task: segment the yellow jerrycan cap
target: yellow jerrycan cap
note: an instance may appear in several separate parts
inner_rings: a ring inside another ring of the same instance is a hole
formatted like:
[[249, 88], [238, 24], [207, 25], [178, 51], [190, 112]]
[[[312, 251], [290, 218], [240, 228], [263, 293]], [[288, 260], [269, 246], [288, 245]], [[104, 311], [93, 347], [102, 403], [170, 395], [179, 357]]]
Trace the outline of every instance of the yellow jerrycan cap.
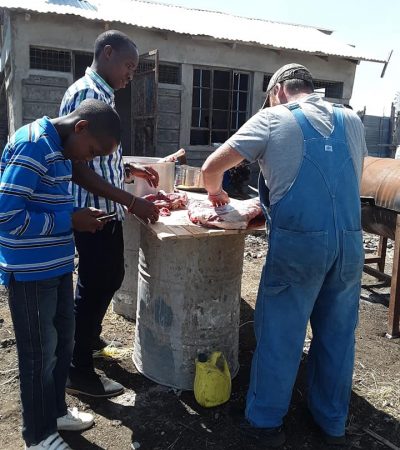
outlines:
[[231, 378], [229, 368], [226, 360], [224, 356], [221, 352], [217, 351], [212, 353], [209, 359], [205, 353], [199, 354], [195, 361], [196, 371], [194, 383], [194, 393], [196, 401], [203, 407], [212, 407], [220, 405], [228, 401], [231, 393]]

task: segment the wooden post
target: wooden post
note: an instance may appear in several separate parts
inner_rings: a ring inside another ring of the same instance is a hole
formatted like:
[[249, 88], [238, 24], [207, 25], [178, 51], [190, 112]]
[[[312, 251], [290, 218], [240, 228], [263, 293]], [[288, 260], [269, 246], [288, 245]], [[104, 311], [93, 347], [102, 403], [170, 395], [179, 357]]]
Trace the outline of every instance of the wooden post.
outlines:
[[[365, 257], [364, 272], [376, 278], [387, 282], [391, 282], [391, 276], [386, 274], [384, 271], [385, 269], [386, 254], [387, 248], [387, 244], [388, 238], [381, 236], [379, 238], [379, 243], [377, 253], [373, 255]], [[369, 265], [374, 263], [378, 264], [377, 265], [377, 269], [370, 267]]]
[[399, 266], [400, 252], [400, 215], [398, 215], [396, 221], [395, 242], [394, 247], [393, 266], [392, 277], [390, 295], [388, 319], [388, 330], [386, 336], [390, 338], [400, 337], [399, 327], [400, 311], [400, 270]]

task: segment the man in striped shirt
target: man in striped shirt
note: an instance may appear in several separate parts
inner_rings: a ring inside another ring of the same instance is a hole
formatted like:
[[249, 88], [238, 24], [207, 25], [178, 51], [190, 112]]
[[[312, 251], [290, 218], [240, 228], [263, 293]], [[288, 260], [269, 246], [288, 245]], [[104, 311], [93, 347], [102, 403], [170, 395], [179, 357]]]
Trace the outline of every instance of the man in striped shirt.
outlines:
[[85, 208], [73, 212], [73, 199], [69, 192], [72, 169], [71, 160], [88, 161], [99, 155], [106, 156], [115, 151], [120, 141], [120, 122], [118, 114], [109, 106], [97, 100], [86, 100], [69, 116], [50, 120], [47, 116], [19, 129], [6, 146], [2, 155], [0, 167], [0, 283], [8, 286], [9, 304], [15, 331], [19, 363], [21, 397], [23, 416], [23, 437], [28, 449], [70, 449], [58, 434], [57, 430], [81, 430], [93, 425], [93, 415], [68, 409], [65, 402], [65, 386], [73, 348], [74, 324], [72, 273], [74, 266], [74, 246], [72, 228], [81, 232], [93, 233], [103, 228], [104, 223], [97, 218], [105, 213], [96, 208]]
[[[75, 164], [73, 170], [73, 194], [76, 207], [92, 206], [103, 209], [109, 213], [116, 212], [118, 218], [105, 226], [103, 230], [95, 235], [88, 233], [75, 232], [75, 242], [79, 257], [78, 280], [75, 295], [75, 314], [76, 320], [75, 345], [72, 364], [67, 385], [67, 392], [84, 394], [96, 397], [110, 397], [123, 393], [123, 385], [98, 374], [94, 371], [93, 350], [100, 349], [107, 345], [107, 341], [100, 337], [102, 321], [114, 294], [120, 288], [124, 275], [124, 254], [122, 228], [122, 221], [124, 217], [124, 206], [132, 213], [147, 221], [155, 222], [158, 218], [158, 210], [153, 204], [141, 198], [136, 198], [124, 190], [124, 168], [122, 160], [122, 150], [120, 146], [116, 153], [107, 157], [97, 157], [88, 164]], [[60, 109], [60, 116], [72, 112], [85, 98], [96, 98], [114, 107], [114, 92], [127, 86], [131, 80], [138, 64], [139, 59], [137, 47], [128, 36], [118, 31], [110, 30], [97, 37], [95, 44], [93, 64], [86, 69], [85, 75], [70, 86], [64, 96]], [[158, 176], [154, 169], [131, 167], [133, 175], [145, 178], [152, 185], [158, 185]]]

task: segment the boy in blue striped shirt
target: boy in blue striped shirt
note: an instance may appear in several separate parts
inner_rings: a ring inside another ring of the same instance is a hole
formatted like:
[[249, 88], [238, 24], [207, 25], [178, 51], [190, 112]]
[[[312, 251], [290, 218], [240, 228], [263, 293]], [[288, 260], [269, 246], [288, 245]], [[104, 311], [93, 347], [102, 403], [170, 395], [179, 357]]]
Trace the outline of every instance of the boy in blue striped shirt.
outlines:
[[23, 437], [28, 449], [69, 449], [56, 430], [85, 429], [93, 424], [92, 415], [68, 409], [65, 402], [65, 385], [73, 351], [74, 323], [72, 275], [74, 264], [74, 245], [72, 229], [94, 233], [104, 227], [104, 221], [98, 219], [105, 212], [94, 208], [85, 208], [73, 212], [73, 198], [69, 191], [69, 185], [72, 173], [71, 161], [89, 161], [97, 156], [107, 156], [115, 151], [120, 141], [120, 120], [118, 114], [109, 106], [98, 100], [86, 100], [72, 113], [64, 117], [53, 119], [46, 117], [24, 126], [17, 131], [6, 146], [2, 155], [0, 169], [0, 283], [8, 286], [9, 304], [14, 327], [18, 352], [23, 423]]

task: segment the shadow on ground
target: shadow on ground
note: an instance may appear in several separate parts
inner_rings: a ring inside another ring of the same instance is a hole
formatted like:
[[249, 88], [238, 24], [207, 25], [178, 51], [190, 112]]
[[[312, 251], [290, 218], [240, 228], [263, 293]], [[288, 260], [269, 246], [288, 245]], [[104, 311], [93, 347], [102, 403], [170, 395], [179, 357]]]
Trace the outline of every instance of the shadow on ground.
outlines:
[[[125, 427], [132, 431], [131, 441], [139, 443], [142, 450], [194, 450], [207, 449], [220, 450], [231, 449], [242, 450], [265, 449], [262, 443], [245, 441], [240, 434], [238, 426], [242, 417], [248, 383], [251, 359], [255, 343], [253, 331], [253, 309], [242, 300], [241, 310], [240, 347], [240, 371], [234, 380], [231, 400], [225, 405], [211, 409], [204, 409], [197, 404], [191, 392], [180, 392], [155, 384], [135, 372], [131, 360], [125, 360], [120, 363], [104, 361], [97, 364], [107, 375], [120, 382], [128, 389], [122, 398], [111, 400], [84, 400], [96, 414], [111, 421], [111, 427]], [[349, 417], [348, 444], [341, 448], [368, 449], [383, 448], [382, 444], [365, 432], [366, 428], [379, 434], [395, 445], [400, 446], [399, 423], [390, 416], [376, 409], [364, 399], [353, 393]], [[306, 449], [323, 450], [331, 448], [323, 445], [306, 407], [306, 391], [305, 376], [307, 355], [303, 356], [298, 378], [294, 390], [291, 406], [285, 421], [287, 442], [281, 449]], [[84, 436], [71, 433], [64, 434], [72, 448], [92, 450], [104, 448], [89, 442]], [[127, 447], [115, 441], [114, 449], [123, 450]]]
[[368, 302], [377, 304], [381, 304], [387, 307], [389, 306], [390, 292], [390, 283], [386, 282], [374, 281], [371, 283], [361, 285], [363, 290], [361, 297], [361, 299]]

